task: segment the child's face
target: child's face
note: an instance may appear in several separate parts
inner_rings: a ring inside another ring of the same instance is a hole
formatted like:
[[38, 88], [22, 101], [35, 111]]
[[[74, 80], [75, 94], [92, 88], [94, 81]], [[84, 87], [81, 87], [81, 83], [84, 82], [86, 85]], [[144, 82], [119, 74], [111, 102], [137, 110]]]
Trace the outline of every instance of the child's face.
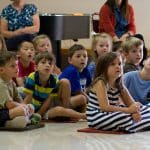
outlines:
[[131, 50], [130, 49], [128, 53], [125, 53], [125, 56], [126, 62], [136, 65], [139, 65], [143, 57], [143, 45], [141, 45], [137, 47], [133, 46]]
[[5, 79], [9, 80], [13, 78], [16, 78], [17, 77], [18, 69], [16, 62], [16, 59], [12, 58], [11, 60], [10, 58], [10, 61], [6, 63], [6, 65], [2, 67], [0, 67], [1, 69], [1, 73], [5, 78]]
[[30, 42], [26, 42], [28, 41], [24, 42], [23, 42], [18, 53], [20, 59], [24, 60], [24, 61], [28, 62], [32, 61], [35, 54], [35, 52], [34, 45]]
[[85, 50], [79, 50], [75, 52], [71, 58], [69, 58], [69, 63], [73, 65], [78, 68], [79, 71], [82, 71], [87, 65], [88, 58], [87, 51]]
[[112, 63], [111, 62], [108, 68], [107, 73], [109, 80], [113, 81], [114, 80], [115, 80], [123, 74], [122, 60], [121, 56], [117, 55], [119, 56], [115, 59], [114, 60]]
[[103, 55], [105, 53], [107, 53], [111, 51], [111, 44], [109, 40], [101, 40], [103, 41], [98, 41], [95, 47], [95, 51], [97, 52], [98, 56]]
[[54, 65], [55, 64], [51, 61], [44, 58], [39, 61], [39, 62], [36, 66], [36, 70], [41, 74], [46, 77], [50, 77], [49, 76], [52, 72]]
[[50, 40], [47, 38], [42, 38], [44, 39], [40, 39], [38, 42], [37, 47], [36, 45], [36, 50], [39, 54], [39, 52], [43, 52], [48, 51], [46, 52], [52, 53], [52, 46]]

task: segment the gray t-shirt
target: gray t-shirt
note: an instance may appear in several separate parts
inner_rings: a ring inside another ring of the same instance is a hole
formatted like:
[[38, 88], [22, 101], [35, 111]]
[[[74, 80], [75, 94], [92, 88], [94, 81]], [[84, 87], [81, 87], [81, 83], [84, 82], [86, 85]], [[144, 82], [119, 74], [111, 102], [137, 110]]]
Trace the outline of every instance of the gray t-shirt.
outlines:
[[15, 101], [20, 102], [21, 99], [18, 93], [18, 91], [14, 82], [12, 81], [14, 80], [12, 80], [8, 82], [6, 82], [0, 78], [0, 107], [4, 108], [6, 103], [6, 102], [11, 101]]

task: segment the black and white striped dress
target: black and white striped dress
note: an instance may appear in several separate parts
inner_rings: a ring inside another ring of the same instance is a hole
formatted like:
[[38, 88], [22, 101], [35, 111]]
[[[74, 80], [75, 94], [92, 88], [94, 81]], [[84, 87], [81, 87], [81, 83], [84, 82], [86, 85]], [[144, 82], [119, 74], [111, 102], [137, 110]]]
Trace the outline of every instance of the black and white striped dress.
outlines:
[[[88, 124], [89, 127], [102, 130], [121, 131], [119, 130], [129, 132], [135, 132], [143, 130], [150, 130], [150, 107], [144, 106], [141, 107], [141, 110], [142, 120], [138, 122], [135, 122], [132, 118], [131, 114], [129, 114], [121, 112], [106, 112], [102, 111], [99, 105], [96, 94], [94, 92], [90, 91], [89, 96], [89, 102], [87, 106], [87, 110], [86, 112]], [[107, 92], [108, 96], [109, 102], [111, 105], [119, 105], [119, 96], [120, 94], [118, 90], [116, 89], [109, 88]]]

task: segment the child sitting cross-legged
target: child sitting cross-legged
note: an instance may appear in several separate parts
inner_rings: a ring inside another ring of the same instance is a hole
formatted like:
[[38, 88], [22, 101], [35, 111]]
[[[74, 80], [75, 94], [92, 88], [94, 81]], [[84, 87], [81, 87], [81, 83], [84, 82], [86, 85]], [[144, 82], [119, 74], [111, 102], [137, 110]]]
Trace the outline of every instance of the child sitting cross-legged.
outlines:
[[[120, 55], [116, 53], [111, 52], [99, 57], [96, 67], [96, 70], [94, 78], [88, 93], [89, 97], [89, 102], [87, 106], [87, 110], [86, 112], [88, 124], [89, 127], [101, 130], [117, 131], [134, 132], [142, 131], [150, 129], [150, 107], [148, 106], [143, 105], [138, 102], [135, 102], [134, 100], [123, 83], [122, 80], [123, 71], [122, 66], [122, 60]], [[120, 98], [122, 101], [122, 103], [120, 103]]]
[[[53, 64], [54, 66], [55, 59], [53, 55], [47, 52], [41, 52], [35, 56], [35, 69], [36, 71], [30, 74], [27, 79], [26, 82], [25, 86], [24, 91], [26, 94], [26, 96], [24, 100], [24, 103], [29, 104], [33, 104], [35, 109], [35, 112], [39, 113], [45, 119], [53, 119], [57, 117], [69, 117], [73, 118], [80, 119], [86, 118], [84, 113], [80, 113], [68, 108], [70, 99], [70, 85], [68, 80], [64, 79], [63, 79], [59, 81], [56, 76], [52, 74]], [[54, 96], [58, 96], [57, 100], [54, 99]]]
[[90, 85], [91, 81], [91, 76], [89, 71], [86, 66], [87, 66], [88, 57], [87, 52], [87, 51], [84, 46], [83, 46], [79, 44], [75, 44], [69, 48], [68, 60], [69, 64], [63, 71], [59, 78], [62, 79], [67, 79], [70, 81], [71, 87], [71, 93], [70, 106], [71, 108], [76, 110], [80, 112], [83, 112], [85, 109], [88, 99], [87, 95], [86, 94], [86, 88]]
[[30, 124], [30, 120], [29, 120], [32, 115], [34, 111], [34, 109], [32, 105], [20, 104], [21, 100], [19, 96], [18, 91], [12, 79], [13, 78], [17, 77], [17, 70], [16, 58], [16, 54], [13, 52], [7, 51], [9, 52], [1, 53], [0, 56], [0, 127], [5, 126], [5, 127], [16, 128], [24, 128], [29, 122]]

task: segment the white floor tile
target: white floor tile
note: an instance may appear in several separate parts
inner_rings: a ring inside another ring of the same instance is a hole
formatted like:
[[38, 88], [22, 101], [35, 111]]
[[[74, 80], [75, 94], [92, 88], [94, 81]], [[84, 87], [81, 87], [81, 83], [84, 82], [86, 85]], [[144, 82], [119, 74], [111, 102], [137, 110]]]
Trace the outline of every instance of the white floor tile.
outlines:
[[132, 134], [116, 135], [112, 134], [92, 133], [85, 133], [77, 132], [77, 129], [83, 128], [87, 127], [87, 126], [86, 122], [79, 122], [77, 123], [47, 123], [45, 127], [44, 128], [36, 129], [31, 131], [17, 132], [0, 132], [0, 150], [136, 150], [150, 150], [150, 131], [148, 132], [144, 132]]

